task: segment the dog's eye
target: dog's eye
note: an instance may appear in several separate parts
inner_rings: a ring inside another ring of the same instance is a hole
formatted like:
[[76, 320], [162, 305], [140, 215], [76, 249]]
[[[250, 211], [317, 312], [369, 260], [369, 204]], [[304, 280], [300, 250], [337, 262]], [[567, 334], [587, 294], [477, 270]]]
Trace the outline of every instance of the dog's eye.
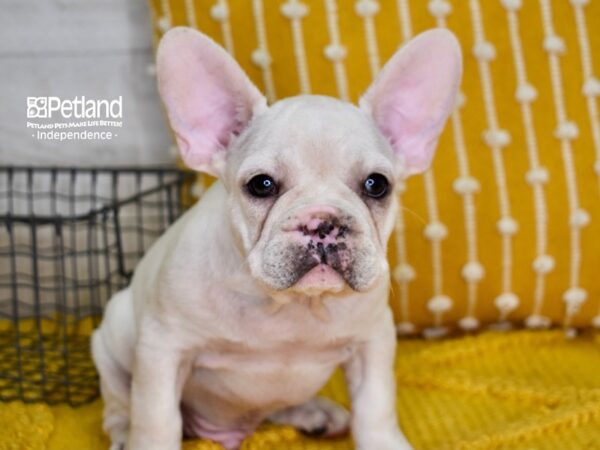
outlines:
[[384, 175], [377, 173], [373, 173], [368, 176], [365, 180], [363, 184], [363, 192], [366, 196], [377, 199], [383, 198], [388, 192], [389, 188], [389, 183], [387, 179]]
[[265, 174], [260, 174], [253, 177], [246, 185], [249, 194], [255, 197], [264, 198], [272, 196], [277, 195], [278, 191], [278, 187], [274, 180], [269, 176]]

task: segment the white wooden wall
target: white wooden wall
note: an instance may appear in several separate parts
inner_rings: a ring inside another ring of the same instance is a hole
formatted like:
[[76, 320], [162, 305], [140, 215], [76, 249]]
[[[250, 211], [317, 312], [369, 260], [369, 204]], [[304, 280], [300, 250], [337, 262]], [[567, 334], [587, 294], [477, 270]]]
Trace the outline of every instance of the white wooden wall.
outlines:
[[[169, 151], [171, 142], [162, 107], [157, 96], [155, 76], [147, 71], [153, 60], [151, 29], [148, 6], [145, 0], [0, 0], [0, 164], [71, 165], [105, 165], [169, 163], [175, 158]], [[56, 96], [67, 98], [83, 95], [89, 98], [114, 98], [123, 95], [123, 127], [118, 133], [118, 137], [110, 141], [78, 141], [62, 142], [36, 140], [26, 126], [26, 96]]]

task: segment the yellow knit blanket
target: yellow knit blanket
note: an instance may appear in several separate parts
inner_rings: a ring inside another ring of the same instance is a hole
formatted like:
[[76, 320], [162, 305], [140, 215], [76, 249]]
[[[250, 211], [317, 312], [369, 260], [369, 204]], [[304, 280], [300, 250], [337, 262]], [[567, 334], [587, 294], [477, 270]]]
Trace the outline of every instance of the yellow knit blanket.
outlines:
[[[504, 334], [488, 332], [474, 337], [466, 337], [437, 342], [418, 340], [404, 340], [399, 343], [397, 363], [398, 397], [397, 402], [402, 427], [416, 449], [600, 449], [600, 335], [591, 335], [569, 340], [561, 331], [519, 331]], [[26, 405], [20, 403], [0, 404], [0, 450], [95, 450], [108, 448], [108, 441], [101, 431], [101, 401], [78, 408], [64, 406]], [[265, 426], [244, 442], [243, 449], [296, 450], [322, 449], [337, 450], [354, 448], [349, 439], [329, 441], [309, 439], [286, 427]], [[347, 405], [348, 400], [340, 373], [336, 373], [322, 393]], [[204, 441], [187, 441], [184, 450], [217, 450], [220, 446]]]

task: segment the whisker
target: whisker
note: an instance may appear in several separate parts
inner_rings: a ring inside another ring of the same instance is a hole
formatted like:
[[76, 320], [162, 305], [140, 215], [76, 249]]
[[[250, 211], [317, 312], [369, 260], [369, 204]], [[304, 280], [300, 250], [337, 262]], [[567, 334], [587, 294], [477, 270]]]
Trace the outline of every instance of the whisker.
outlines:
[[417, 213], [414, 211], [402, 205], [401, 207], [403, 210], [408, 212], [418, 219], [423, 225], [427, 225], [427, 221]]
[[390, 282], [390, 291], [392, 295], [392, 297], [396, 298], [396, 293], [394, 288], [395, 280]]

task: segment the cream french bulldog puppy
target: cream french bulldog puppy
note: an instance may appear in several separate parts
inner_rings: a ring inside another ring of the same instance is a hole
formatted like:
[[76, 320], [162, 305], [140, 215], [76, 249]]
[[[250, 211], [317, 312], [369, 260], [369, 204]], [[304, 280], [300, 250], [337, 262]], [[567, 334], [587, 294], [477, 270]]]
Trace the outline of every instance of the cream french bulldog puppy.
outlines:
[[[219, 181], [152, 246], [138, 265], [130, 287], [116, 294], [107, 305], [104, 321], [92, 337], [93, 356], [101, 377], [101, 389], [105, 404], [104, 425], [115, 449], [144, 450], [179, 450], [182, 436], [203, 437], [220, 443], [228, 450], [235, 449], [264, 420], [292, 425], [309, 434], [333, 437], [351, 429], [356, 448], [363, 450], [396, 450], [412, 448], [398, 428], [394, 374], [395, 328], [388, 303], [389, 273], [385, 250], [395, 219], [394, 189], [406, 176], [424, 171], [430, 165], [439, 136], [455, 101], [462, 70], [460, 47], [452, 33], [439, 29], [423, 33], [394, 54], [357, 106], [324, 96], [300, 96], [279, 101], [270, 106], [233, 59], [204, 34], [185, 28], [169, 30], [160, 43], [157, 56], [159, 88], [184, 161], [190, 168], [217, 176]], [[315, 396], [339, 364], [344, 368], [352, 401], [352, 414], [332, 402]]]

